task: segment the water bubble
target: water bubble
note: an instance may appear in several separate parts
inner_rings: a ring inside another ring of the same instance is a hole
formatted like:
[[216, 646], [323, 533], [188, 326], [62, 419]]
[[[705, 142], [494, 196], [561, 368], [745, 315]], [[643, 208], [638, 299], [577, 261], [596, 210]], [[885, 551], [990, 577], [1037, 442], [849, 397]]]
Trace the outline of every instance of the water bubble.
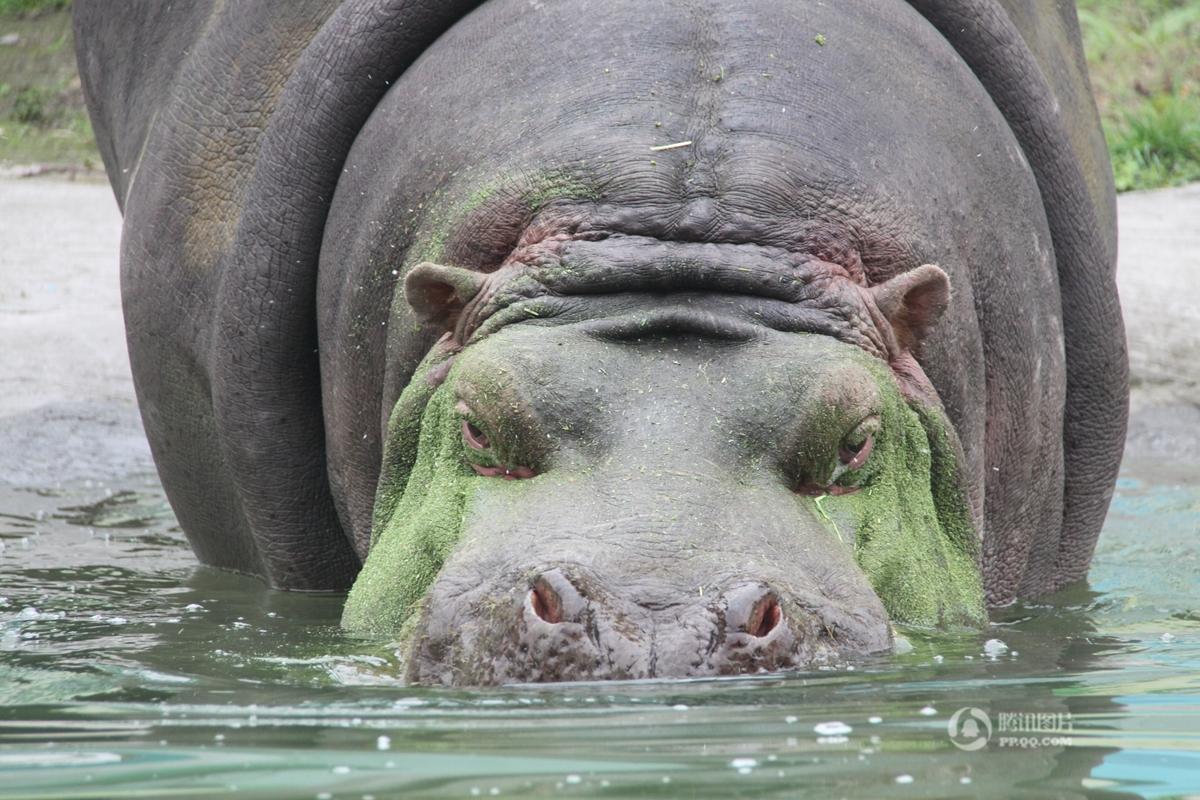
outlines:
[[677, 704], [672, 706], [672, 709], [676, 711], [689, 711], [689, 706], [685, 704]]
[[942, 663], [944, 660], [944, 656], [937, 654], [932, 657], [932, 660], [936, 663]]
[[202, 605], [195, 603], [191, 603], [186, 605], [184, 609], [185, 611], [194, 612], [201, 612], [206, 610]]
[[937, 714], [936, 708], [928, 705], [920, 709], [919, 713], [924, 716], [933, 716]]
[[829, 721], [819, 723], [814, 726], [814, 732], [821, 736], [843, 736], [852, 732], [852, 727], [840, 721]]
[[733, 758], [729, 763], [729, 766], [734, 769], [740, 774], [750, 774], [753, 769], [759, 765], [757, 759], [746, 757]]
[[344, 775], [351, 772], [351, 768], [349, 766], [341, 765], [337, 765], [332, 768], [332, 774]]
[[377, 750], [384, 751], [389, 750], [391, 746], [391, 740], [389, 736], [383, 735], [377, 736], [376, 745]]
[[873, 724], [880, 724], [882, 721], [882, 717], [878, 716], [869, 716], [868, 719], [868, 723]]
[[914, 780], [913, 776], [909, 774], [903, 774], [896, 776], [895, 783], [900, 784], [912, 784]]
[[962, 776], [959, 780], [960, 784], [966, 785], [971, 783], [972, 779], [968, 776]]
[[991, 658], [997, 658], [1007, 652], [1009, 648], [1006, 643], [999, 639], [988, 639], [984, 645], [984, 654]]
[[1160, 640], [1165, 643], [1169, 643], [1175, 640], [1176, 636], [1170, 632], [1166, 632], [1161, 635]]
[[564, 781], [568, 784], [575, 785], [581, 783], [582, 779], [580, 775], [576, 774], [567, 774]]
[[798, 721], [798, 717], [793, 715], [785, 716], [784, 720], [786, 724], [794, 724]]

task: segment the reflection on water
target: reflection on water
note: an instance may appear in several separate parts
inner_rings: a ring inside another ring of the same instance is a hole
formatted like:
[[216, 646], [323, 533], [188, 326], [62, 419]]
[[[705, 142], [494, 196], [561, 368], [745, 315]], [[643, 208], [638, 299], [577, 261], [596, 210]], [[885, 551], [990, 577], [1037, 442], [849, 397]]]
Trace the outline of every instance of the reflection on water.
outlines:
[[809, 673], [686, 682], [650, 682], [458, 691], [406, 688], [395, 684], [396, 657], [384, 643], [350, 637], [337, 629], [341, 598], [270, 592], [252, 580], [196, 566], [152, 476], [43, 492], [0, 489], [0, 796], [7, 798], [202, 797], [236, 791], [247, 797], [529, 796], [910, 797], [1174, 796], [1200, 792], [1200, 482], [1126, 467], [1089, 585], [997, 613], [989, 632], [938, 634], [906, 629], [902, 654]]

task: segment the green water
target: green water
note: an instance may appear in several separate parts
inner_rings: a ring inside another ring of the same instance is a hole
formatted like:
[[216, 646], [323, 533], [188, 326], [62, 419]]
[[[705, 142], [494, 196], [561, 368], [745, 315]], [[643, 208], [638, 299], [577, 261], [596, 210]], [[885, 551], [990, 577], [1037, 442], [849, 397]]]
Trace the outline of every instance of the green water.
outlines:
[[[39, 492], [0, 488], [0, 798], [257, 797], [349, 798], [510, 796], [919, 797], [1003, 797], [1200, 796], [1200, 477], [1155, 473], [1127, 465], [1087, 587], [995, 614], [993, 628], [979, 635], [935, 635], [910, 630], [898, 655], [806, 673], [705, 681], [596, 684], [461, 691], [408, 688], [395, 683], [396, 656], [382, 643], [349, 637], [337, 629], [341, 599], [268, 592], [255, 581], [196, 566], [152, 476]], [[973, 728], [950, 738], [947, 724], [959, 708], [978, 708]]]

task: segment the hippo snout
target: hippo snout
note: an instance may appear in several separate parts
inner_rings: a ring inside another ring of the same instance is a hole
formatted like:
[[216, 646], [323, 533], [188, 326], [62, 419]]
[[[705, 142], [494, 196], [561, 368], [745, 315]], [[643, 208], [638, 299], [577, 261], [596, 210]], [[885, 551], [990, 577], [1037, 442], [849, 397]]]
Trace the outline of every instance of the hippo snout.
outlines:
[[[840, 602], [755, 579], [731, 579], [726, 589], [638, 592], [636, 585], [621, 590], [576, 565], [537, 570], [508, 590], [480, 591], [472, 597], [441, 598], [435, 586], [422, 631], [412, 647], [408, 678], [421, 683], [481, 684], [694, 677], [743, 674], [805, 667], [852, 655], [887, 650], [892, 642], [886, 613], [880, 603]], [[456, 610], [439, 606], [443, 602], [458, 606]]]

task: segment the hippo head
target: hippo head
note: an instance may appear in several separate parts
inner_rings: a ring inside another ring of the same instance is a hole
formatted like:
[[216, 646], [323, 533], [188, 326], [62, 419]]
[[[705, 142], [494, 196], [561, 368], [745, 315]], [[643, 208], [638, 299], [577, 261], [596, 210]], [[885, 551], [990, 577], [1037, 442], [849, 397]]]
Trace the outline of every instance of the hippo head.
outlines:
[[948, 300], [948, 280], [939, 268], [925, 264], [870, 288], [844, 267], [770, 246], [666, 242], [650, 237], [567, 230], [525, 243], [491, 273], [423, 262], [409, 272], [404, 291], [419, 319], [446, 330], [404, 392], [391, 416], [368, 559], [345, 607], [348, 628], [401, 635], [407, 649], [410, 680], [461, 684], [711, 675], [796, 667], [890, 648], [892, 620], [922, 625], [973, 624], [984, 618], [976, 529], [958, 472], [959, 442], [912, 353]]

